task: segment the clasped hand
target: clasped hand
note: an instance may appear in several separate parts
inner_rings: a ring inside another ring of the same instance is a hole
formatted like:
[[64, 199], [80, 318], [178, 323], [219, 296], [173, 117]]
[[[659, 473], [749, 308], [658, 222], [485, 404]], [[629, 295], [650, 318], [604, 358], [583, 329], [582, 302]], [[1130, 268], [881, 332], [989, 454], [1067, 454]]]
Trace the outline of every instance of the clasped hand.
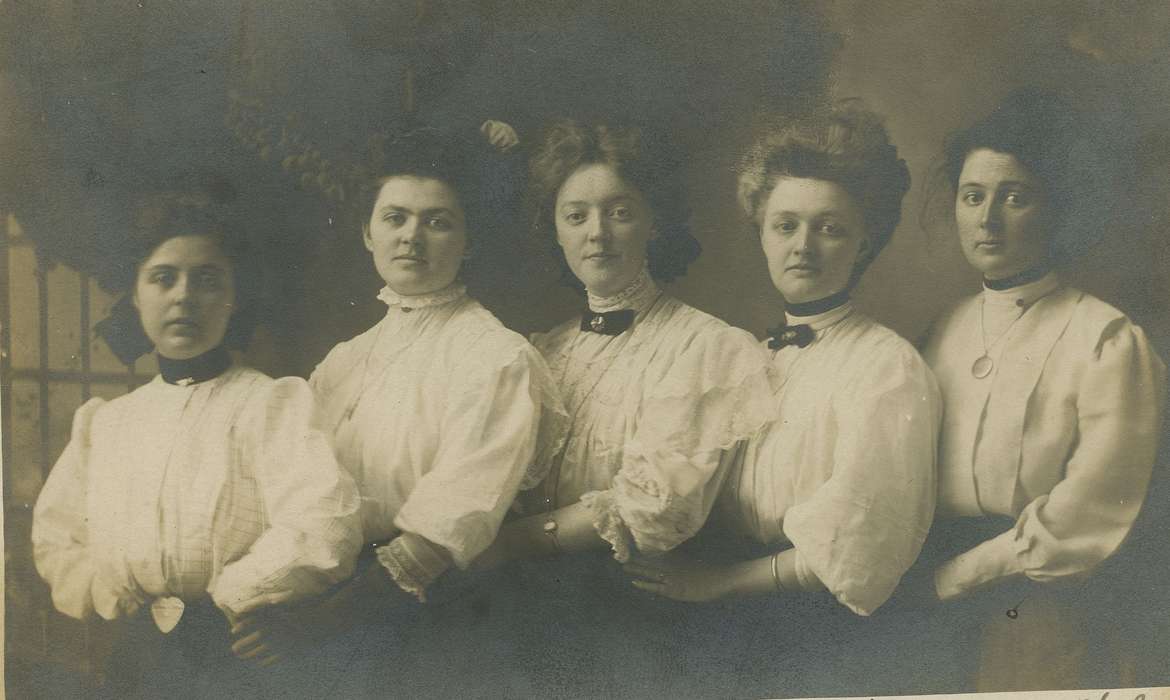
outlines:
[[379, 579], [389, 579], [379, 566], [374, 566], [361, 573], [330, 595], [298, 603], [267, 606], [236, 617], [229, 616], [232, 640], [232, 652], [237, 658], [254, 663], [261, 668], [271, 666], [299, 650], [321, 642], [370, 616], [383, 602], [388, 583]]
[[633, 577], [633, 585], [641, 590], [682, 602], [707, 602], [720, 599], [727, 594], [725, 584], [728, 578], [722, 569], [674, 552], [661, 555], [651, 556], [640, 555], [623, 567], [625, 572]]

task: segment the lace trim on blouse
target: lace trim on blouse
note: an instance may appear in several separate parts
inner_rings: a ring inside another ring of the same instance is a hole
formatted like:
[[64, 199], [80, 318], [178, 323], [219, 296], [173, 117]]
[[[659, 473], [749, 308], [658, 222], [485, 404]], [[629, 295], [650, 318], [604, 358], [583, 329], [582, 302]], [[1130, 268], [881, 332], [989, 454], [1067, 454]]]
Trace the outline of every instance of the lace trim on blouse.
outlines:
[[391, 308], [399, 307], [403, 309], [418, 309], [439, 306], [458, 300], [466, 295], [466, 285], [459, 283], [454, 283], [443, 289], [430, 293], [418, 295], [401, 295], [394, 291], [387, 285], [379, 291], [377, 298]]
[[616, 310], [631, 309], [640, 312], [650, 305], [659, 294], [660, 290], [650, 276], [647, 268], [644, 264], [642, 269], [632, 283], [613, 296], [601, 297], [587, 291], [588, 304], [591, 311], [603, 313]]
[[631, 540], [628, 527], [624, 523], [612, 491], [596, 491], [583, 494], [580, 501], [591, 513], [593, 527], [601, 538], [611, 545], [616, 560], [622, 564], [630, 561], [634, 546]]

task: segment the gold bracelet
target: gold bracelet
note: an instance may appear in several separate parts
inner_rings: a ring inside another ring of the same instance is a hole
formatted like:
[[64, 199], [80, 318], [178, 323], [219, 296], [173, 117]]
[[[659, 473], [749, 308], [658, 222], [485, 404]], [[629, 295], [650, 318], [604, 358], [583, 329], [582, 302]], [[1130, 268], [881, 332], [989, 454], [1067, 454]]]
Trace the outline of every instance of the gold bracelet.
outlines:
[[785, 588], [781, 581], [780, 574], [779, 576], [778, 559], [779, 553], [775, 553], [771, 559], [771, 570], [777, 592], [784, 592]]
[[558, 524], [555, 520], [550, 518], [543, 524], [542, 529], [545, 534], [551, 541], [553, 545], [554, 553], [559, 554], [562, 552], [557, 535]]

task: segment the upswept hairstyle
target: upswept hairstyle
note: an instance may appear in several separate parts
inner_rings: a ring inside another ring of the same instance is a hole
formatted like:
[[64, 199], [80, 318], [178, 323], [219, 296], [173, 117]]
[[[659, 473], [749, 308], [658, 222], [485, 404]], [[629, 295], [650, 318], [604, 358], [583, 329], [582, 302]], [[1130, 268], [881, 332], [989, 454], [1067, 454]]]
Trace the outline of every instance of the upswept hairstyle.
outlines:
[[861, 210], [870, 243], [867, 254], [858, 260], [850, 284], [854, 284], [889, 241], [900, 220], [902, 201], [910, 186], [910, 174], [907, 165], [898, 155], [879, 116], [854, 103], [844, 103], [827, 112], [790, 120], [758, 140], [741, 161], [738, 192], [740, 204], [746, 216], [759, 226], [767, 199], [781, 178], [804, 178], [828, 181], [839, 185], [853, 198]]
[[1044, 184], [1048, 205], [1049, 253], [1050, 262], [1058, 264], [1070, 261], [1099, 241], [1109, 217], [1103, 194], [1118, 190], [1113, 177], [1118, 175], [1095, 142], [1087, 116], [1057, 93], [1034, 88], [1024, 88], [1011, 93], [985, 118], [950, 135], [944, 144], [942, 168], [952, 199], [966, 158], [972, 151], [984, 149], [1013, 156]]
[[412, 128], [386, 140], [374, 155], [368, 174], [356, 200], [356, 219], [366, 226], [383, 183], [392, 177], [409, 176], [439, 180], [453, 190], [465, 214], [469, 254], [473, 255], [480, 249], [479, 240], [499, 233], [512, 207], [518, 185], [510, 157], [497, 152], [477, 133], [457, 133], [433, 127], [421, 126]]
[[549, 241], [562, 269], [562, 280], [578, 289], [582, 285], [572, 274], [556, 240], [555, 213], [556, 198], [565, 181], [581, 166], [603, 164], [612, 167], [619, 176], [642, 194], [653, 212], [657, 234], [647, 245], [647, 263], [651, 276], [658, 281], [668, 282], [683, 275], [702, 250], [698, 242], [690, 233], [688, 199], [683, 182], [683, 161], [678, 150], [653, 131], [635, 126], [620, 126], [603, 123], [586, 124], [570, 120], [559, 120], [546, 128], [530, 160], [529, 193], [535, 231]]

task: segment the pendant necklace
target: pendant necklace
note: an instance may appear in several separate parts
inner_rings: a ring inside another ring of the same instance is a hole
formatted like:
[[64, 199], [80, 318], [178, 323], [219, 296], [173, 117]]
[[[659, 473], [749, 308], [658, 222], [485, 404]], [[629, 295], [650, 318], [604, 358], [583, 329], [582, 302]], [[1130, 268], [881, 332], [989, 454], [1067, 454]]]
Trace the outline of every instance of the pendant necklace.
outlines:
[[997, 343], [1004, 338], [1011, 329], [1027, 311], [1030, 305], [1021, 305], [1021, 311], [995, 339], [989, 344], [987, 340], [985, 325], [985, 299], [981, 299], [980, 314], [980, 336], [984, 350], [983, 354], [974, 361], [971, 368], [971, 374], [978, 379], [983, 379], [990, 375], [995, 367], [994, 362], [990, 356], [991, 348], [994, 348]]
[[1026, 301], [1022, 298], [1016, 300], [1016, 304], [1020, 309], [1019, 315], [989, 344], [987, 340], [985, 325], [985, 315], [986, 297], [980, 299], [980, 336], [984, 350], [983, 354], [974, 361], [971, 367], [971, 375], [978, 379], [987, 378], [993, 371], [996, 365], [990, 355], [991, 351], [1010, 331], [1014, 326], [1035, 304], [1059, 289], [1059, 285], [1055, 285], [1050, 289], [1042, 293], [1034, 299]]

